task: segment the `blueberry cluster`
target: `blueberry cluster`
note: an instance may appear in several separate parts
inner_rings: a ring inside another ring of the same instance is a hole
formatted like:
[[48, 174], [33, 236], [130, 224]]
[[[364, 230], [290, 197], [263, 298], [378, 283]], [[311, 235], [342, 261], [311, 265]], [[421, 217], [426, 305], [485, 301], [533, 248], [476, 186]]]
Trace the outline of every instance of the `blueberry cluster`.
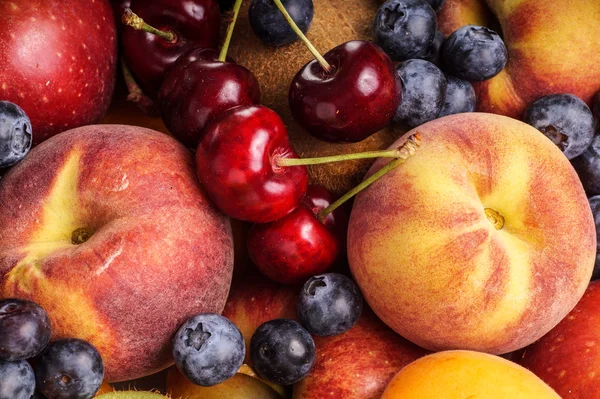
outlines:
[[[363, 310], [363, 298], [356, 284], [348, 277], [334, 272], [311, 277], [304, 285], [297, 300], [297, 312], [300, 322], [289, 319], [276, 319], [265, 322], [256, 329], [250, 341], [250, 358], [258, 374], [264, 379], [282, 385], [291, 385], [303, 379], [313, 367], [316, 356], [315, 343], [311, 335], [326, 336], [341, 334], [347, 331], [356, 324]], [[184, 376], [196, 385], [205, 386], [213, 386], [233, 377], [242, 364], [246, 354], [244, 339], [239, 329], [226, 317], [210, 313], [203, 313], [190, 318], [181, 325], [173, 340], [173, 356], [176, 366]]]
[[57, 399], [89, 399], [95, 396], [102, 383], [104, 372], [103, 362], [97, 349], [87, 342], [79, 339], [66, 339], [50, 341], [51, 329], [49, 318], [44, 309], [34, 302], [13, 298], [0, 300], [0, 399], [30, 399], [35, 394], [38, 398]]
[[393, 121], [412, 128], [431, 120], [452, 114], [475, 111], [476, 95], [470, 82], [486, 80], [498, 74], [504, 67], [507, 61], [507, 50], [500, 36], [495, 32], [485, 27], [469, 25], [462, 27], [446, 38], [438, 29], [436, 12], [443, 4], [444, 0], [387, 0], [378, 10], [373, 25], [373, 35], [377, 44], [384, 49], [393, 61], [399, 62], [396, 69], [399, 82], [398, 92], [401, 100]]
[[313, 367], [316, 355], [315, 344], [311, 334], [322, 336], [330, 336], [344, 333], [354, 326], [362, 313], [363, 305], [363, 298], [356, 284], [348, 277], [334, 272], [311, 277], [303, 286], [297, 301], [297, 314], [301, 323], [288, 319], [275, 319], [262, 324], [253, 334], [250, 345], [250, 356], [257, 373], [265, 379], [281, 385], [291, 385], [303, 379]]

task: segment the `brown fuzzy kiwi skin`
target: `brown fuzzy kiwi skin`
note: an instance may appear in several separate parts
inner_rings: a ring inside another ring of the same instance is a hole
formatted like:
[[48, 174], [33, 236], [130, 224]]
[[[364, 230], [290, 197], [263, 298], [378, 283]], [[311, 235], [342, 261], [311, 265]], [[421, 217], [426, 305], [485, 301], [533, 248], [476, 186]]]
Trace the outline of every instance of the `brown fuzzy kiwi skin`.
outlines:
[[166, 399], [173, 399], [169, 396], [166, 396], [155, 392], [143, 391], [116, 391], [102, 394], [94, 398], [97, 399]]
[[[315, 157], [374, 150], [386, 148], [406, 131], [395, 127], [387, 128], [358, 143], [346, 144], [324, 142], [315, 138], [301, 128], [291, 116], [288, 100], [289, 87], [293, 78], [303, 65], [312, 60], [312, 56], [300, 40], [288, 46], [274, 48], [263, 44], [253, 33], [250, 27], [248, 17], [248, 9], [250, 2], [246, 1], [242, 5], [228, 54], [239, 63], [252, 71], [260, 83], [262, 104], [273, 109], [281, 116], [288, 128], [290, 140], [293, 147], [300, 157]], [[373, 19], [381, 2], [377, 0], [313, 0], [315, 12], [313, 22], [308, 32], [307, 36], [319, 51], [323, 54], [338, 45], [351, 40], [372, 40], [371, 28]], [[364, 160], [317, 165], [309, 167], [311, 183], [323, 185], [337, 195], [341, 195], [359, 183], [374, 160]]]

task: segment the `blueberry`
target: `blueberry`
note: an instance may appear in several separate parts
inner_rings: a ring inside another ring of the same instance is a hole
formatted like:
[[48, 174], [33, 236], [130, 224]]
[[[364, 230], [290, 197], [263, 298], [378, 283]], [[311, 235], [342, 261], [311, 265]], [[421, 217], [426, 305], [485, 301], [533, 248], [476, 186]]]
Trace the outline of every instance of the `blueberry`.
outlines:
[[22, 360], [31, 358], [37, 355], [45, 348], [49, 341], [51, 332], [50, 322], [44, 309], [35, 303], [30, 301], [12, 298], [0, 300], [0, 359], [5, 360]]
[[593, 108], [592, 110], [594, 117], [596, 125], [596, 131], [600, 132], [600, 92], [598, 92], [595, 96], [593, 102]]
[[50, 342], [44, 351], [34, 359], [34, 364], [37, 387], [48, 399], [89, 399], [93, 397], [101, 386], [104, 374], [104, 367], [100, 354], [94, 346], [84, 340], [76, 339], [63, 339]]
[[572, 159], [582, 154], [591, 144], [594, 134], [594, 122], [592, 113], [588, 106], [579, 98], [570, 94], [553, 94], [541, 98], [530, 104], [525, 112], [524, 121], [538, 129], [556, 144], [568, 159]]
[[437, 29], [437, 20], [435, 12], [430, 5], [421, 0], [388, 0], [378, 9], [373, 25], [373, 32], [375, 41], [390, 57], [394, 61], [402, 61], [414, 58], [419, 58], [427, 53], [435, 37]]
[[251, 338], [250, 347], [250, 358], [257, 372], [262, 378], [281, 385], [291, 385], [303, 379], [310, 371], [314, 364], [316, 353], [315, 343], [309, 332], [296, 321], [288, 319], [275, 319], [264, 323], [258, 327]]
[[22, 160], [29, 151], [31, 147], [32, 139], [32, 130], [30, 120], [23, 110], [16, 104], [6, 101], [0, 101], [0, 168], [11, 166]]
[[245, 356], [245, 342], [239, 329], [229, 319], [217, 314], [206, 313], [197, 315], [186, 321], [179, 329], [173, 341], [173, 356], [178, 369], [194, 384], [202, 386], [212, 386], [220, 383], [232, 377], [238, 370], [242, 364]]
[[571, 162], [578, 174], [586, 193], [590, 196], [600, 195], [600, 135], [595, 135], [590, 146], [579, 156], [571, 160]]
[[437, 10], [441, 9], [442, 5], [444, 4], [445, 0], [423, 0], [426, 2], [435, 10], [437, 11]]
[[498, 34], [493, 30], [480, 26], [470, 25], [466, 25], [453, 32], [444, 42], [442, 49], [442, 55], [443, 61], [449, 72], [460, 78], [473, 81], [482, 81], [490, 78], [496, 75], [505, 67], [507, 60], [507, 50], [504, 43]]
[[[297, 34], [292, 30], [282, 14], [272, 0], [252, 0], [249, 9], [249, 19], [250, 25], [256, 36], [266, 44], [273, 46], [280, 46], [292, 43], [298, 39]], [[283, 5], [294, 21], [303, 33], [307, 32], [312, 22], [314, 14], [313, 0], [281, 0]]]
[[362, 312], [363, 306], [362, 294], [357, 286], [350, 278], [338, 273], [328, 273], [311, 277], [305, 284], [298, 297], [297, 310], [299, 319], [310, 333], [321, 336], [329, 336], [336, 335], [346, 332], [356, 324]]
[[30, 399], [34, 393], [35, 387], [35, 378], [33, 370], [29, 363], [23, 360], [15, 361], [8, 361], [0, 360], [0, 399]]
[[474, 112], [476, 105], [476, 96], [475, 91], [472, 85], [469, 81], [463, 80], [454, 76], [446, 74], [447, 86], [444, 104], [437, 118], [453, 114], [469, 112]]
[[433, 41], [430, 45], [426, 51], [420, 58], [429, 61], [433, 63], [439, 67], [442, 65], [441, 54], [441, 48], [445, 39], [444, 35], [440, 31], [436, 31], [436, 33]]
[[597, 250], [596, 259], [592, 276], [592, 280], [600, 279], [600, 195], [596, 195], [588, 198], [590, 204], [594, 219], [596, 228], [597, 244]]
[[417, 59], [406, 61], [398, 65], [396, 70], [401, 82], [401, 101], [394, 117], [394, 121], [412, 128], [434, 119], [438, 116], [444, 104], [447, 85], [446, 79], [444, 75], [438, 67], [428, 61]]

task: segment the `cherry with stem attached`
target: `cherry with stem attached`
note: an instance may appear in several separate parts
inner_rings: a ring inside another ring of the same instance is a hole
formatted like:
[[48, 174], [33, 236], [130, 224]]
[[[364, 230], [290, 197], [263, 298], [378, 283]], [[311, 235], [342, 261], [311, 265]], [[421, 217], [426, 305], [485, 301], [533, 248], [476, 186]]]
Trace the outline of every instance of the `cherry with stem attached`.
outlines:
[[397, 149], [319, 158], [299, 159], [290, 144], [285, 126], [279, 116], [267, 107], [257, 105], [233, 107], [225, 112], [221, 117], [208, 125], [200, 142], [196, 154], [196, 163], [199, 179], [214, 204], [224, 213], [234, 218], [256, 223], [267, 223], [281, 218], [291, 213], [300, 203], [306, 192], [308, 184], [308, 175], [305, 165], [365, 158], [390, 157], [392, 161], [351, 191], [319, 213], [319, 218], [323, 220], [352, 196], [407, 159], [415, 152], [419, 144], [418, 134], [411, 136], [405, 144]]
[[396, 111], [400, 97], [400, 85], [391, 61], [385, 52], [372, 42], [355, 40], [341, 44], [322, 56], [297, 26], [283, 5], [280, 0], [273, 0], [291, 27], [305, 44], [316, 59], [304, 66], [295, 76], [290, 86], [289, 101], [291, 112], [294, 118], [303, 128], [316, 137], [327, 141], [338, 142], [358, 142], [387, 126], [391, 121]]
[[150, 98], [155, 99], [162, 82], [177, 60], [183, 53], [196, 48], [217, 48], [219, 43], [220, 21], [220, 12], [218, 4], [213, 0], [155, 0], [151, 1], [139, 0], [132, 0], [130, 8], [125, 9], [122, 20], [128, 28], [123, 29], [121, 38], [123, 54], [130, 69], [145, 94]]
[[247, 243], [248, 252], [251, 260], [264, 275], [277, 282], [284, 284], [298, 284], [303, 283], [312, 276], [330, 271], [335, 264], [344, 257], [348, 219], [348, 215], [343, 208], [338, 208], [322, 220], [316, 216], [333, 202], [331, 193], [322, 186], [310, 185], [304, 198], [300, 204], [293, 212], [282, 218], [269, 223], [253, 225], [249, 232]]
[[241, 5], [242, 1], [236, 0], [233, 9], [233, 18], [229, 25], [226, 38], [219, 54], [214, 49], [196, 49], [186, 52], [181, 56], [165, 79], [160, 89], [158, 98], [162, 119], [172, 135], [189, 147], [193, 148], [197, 146], [205, 128], [209, 122], [219, 117], [227, 110], [233, 107], [260, 103], [260, 90], [258, 81], [248, 69], [227, 59], [227, 53]]

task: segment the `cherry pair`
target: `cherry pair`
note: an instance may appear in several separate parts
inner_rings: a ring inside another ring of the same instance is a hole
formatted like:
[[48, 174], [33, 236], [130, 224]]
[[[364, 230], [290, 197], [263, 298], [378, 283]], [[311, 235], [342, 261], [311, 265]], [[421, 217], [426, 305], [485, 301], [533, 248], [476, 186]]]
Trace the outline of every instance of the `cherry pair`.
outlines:
[[[251, 258], [263, 272], [278, 281], [286, 283], [301, 282], [311, 275], [326, 271], [343, 252], [346, 218], [339, 207], [352, 196], [407, 159], [416, 149], [418, 142], [413, 138], [400, 148], [319, 158], [300, 159], [290, 145], [286, 129], [280, 117], [272, 110], [261, 105], [233, 107], [207, 126], [196, 152], [196, 166], [199, 179], [212, 201], [222, 212], [236, 219], [257, 223], [252, 229], [249, 241]], [[390, 157], [392, 161], [368, 178], [353, 190], [333, 203], [330, 195], [315, 187], [309, 188], [308, 173], [305, 165], [377, 157]], [[315, 272], [308, 274], [302, 274], [309, 269]]]

